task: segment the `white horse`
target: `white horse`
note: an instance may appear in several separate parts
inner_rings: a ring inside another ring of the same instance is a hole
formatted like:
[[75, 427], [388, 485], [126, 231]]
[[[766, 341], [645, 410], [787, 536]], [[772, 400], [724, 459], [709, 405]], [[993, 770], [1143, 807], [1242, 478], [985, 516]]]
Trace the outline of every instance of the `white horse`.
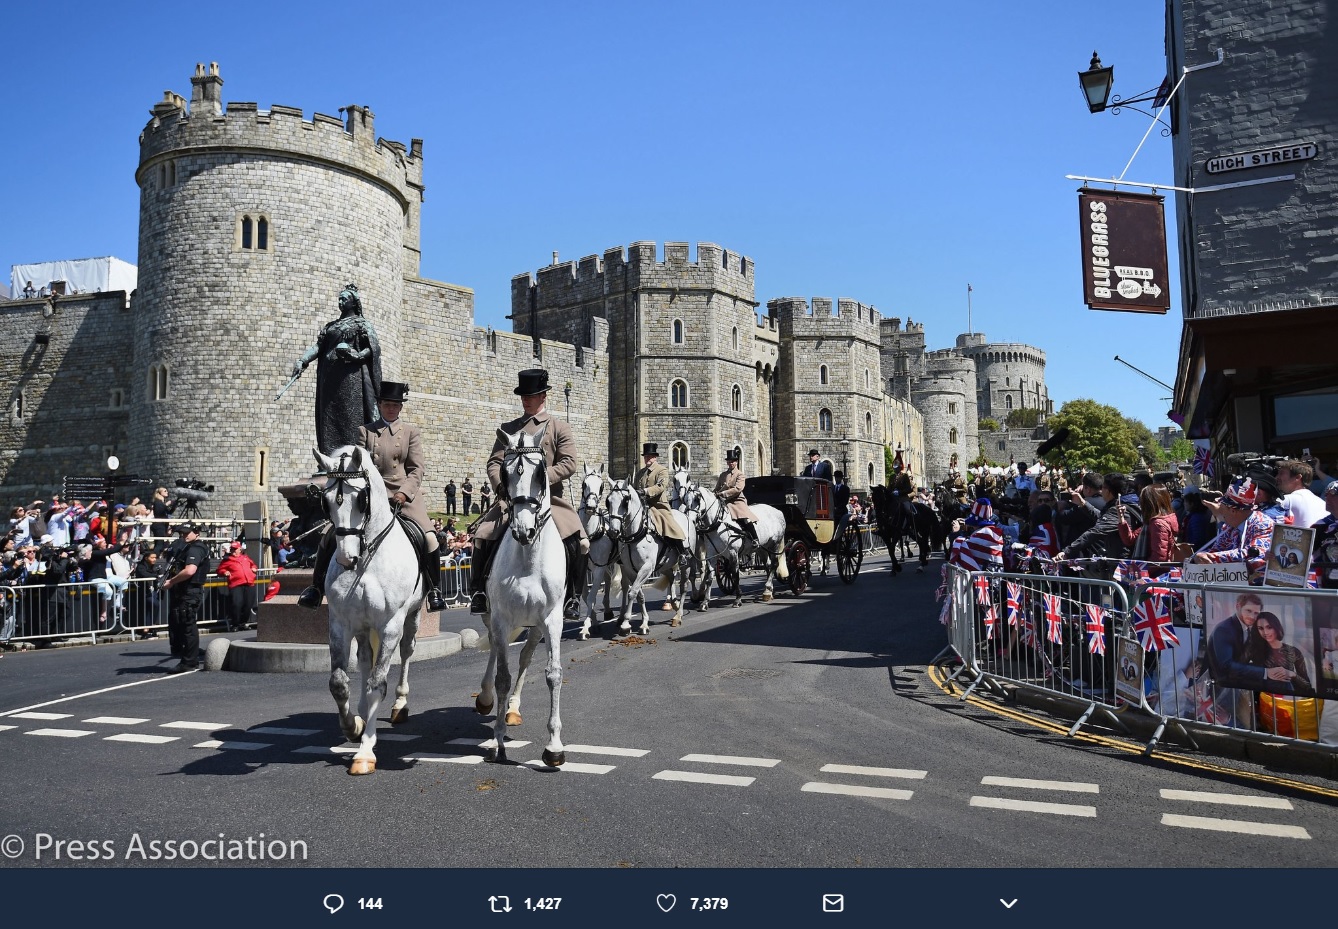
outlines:
[[[695, 527], [701, 539], [705, 557], [705, 567], [700, 612], [709, 609], [711, 586], [717, 560], [723, 558], [730, 562], [736, 574], [742, 559], [760, 550], [767, 565], [767, 575], [761, 600], [766, 603], [774, 598], [773, 578], [784, 580], [790, 575], [783, 553], [785, 541], [785, 518], [779, 510], [763, 504], [749, 505], [756, 518], [754, 526], [758, 542], [753, 542], [730, 515], [726, 506], [715, 494], [693, 482], [688, 491], [697, 515]], [[734, 607], [742, 605], [742, 594], [740, 588], [735, 591]]]
[[[397, 646], [401, 659], [400, 675], [389, 721], [398, 724], [408, 719], [408, 672], [425, 592], [414, 547], [391, 511], [384, 482], [365, 449], [348, 445], [327, 456], [314, 452], [326, 481], [322, 494], [324, 507], [336, 533], [336, 548], [325, 578], [330, 626], [331, 676], [329, 686], [338, 708], [341, 728], [349, 741], [361, 741], [348, 772], [356, 776], [375, 772], [376, 712], [386, 694], [389, 666]], [[356, 715], [350, 709], [349, 667], [351, 646], [355, 639], [363, 686]]]
[[693, 490], [696, 485], [691, 479], [689, 469], [685, 467], [675, 466], [672, 475], [672, 507], [685, 515], [688, 526], [688, 542], [685, 546], [685, 555], [688, 559], [686, 575], [687, 587], [684, 592], [688, 589], [693, 590], [692, 601], [699, 603], [702, 597], [701, 582], [704, 575], [704, 546], [697, 530], [697, 523], [699, 499]]
[[[507, 711], [497, 713], [494, 726], [495, 746], [490, 751], [491, 761], [506, 762], [505, 736], [508, 725], [520, 725], [519, 700], [525, 674], [542, 632], [548, 643], [548, 658], [545, 675], [550, 691], [549, 739], [542, 756], [543, 764], [555, 768], [565, 763], [559, 708], [563, 672], [560, 655], [566, 575], [566, 553], [557, 526], [553, 521], [547, 464], [541, 445], [546, 426], [534, 435], [499, 433], [506, 445], [502, 465], [502, 478], [511, 512], [508, 530], [499, 543], [486, 589], [490, 610], [487, 616], [491, 652], [475, 707], [483, 715], [491, 712], [499, 695]], [[523, 631], [529, 631], [519, 659], [514, 691], [507, 650]]]
[[[649, 632], [649, 618], [645, 604], [644, 587], [656, 569], [660, 543], [650, 530], [651, 520], [649, 509], [644, 503], [639, 492], [626, 481], [614, 481], [608, 496], [610, 532], [618, 543], [623, 573], [622, 621], [619, 631], [630, 632], [629, 603], [633, 611], [639, 604], [642, 616], [641, 635]], [[676, 579], [681, 586], [683, 567], [676, 557], [673, 562], [665, 566], [654, 586], [658, 589], [670, 589]], [[687, 520], [683, 513], [673, 510], [672, 517], [686, 536]], [[682, 604], [680, 598], [670, 622], [671, 627], [681, 626]]]
[[588, 640], [600, 587], [604, 584], [603, 615], [605, 621], [612, 617], [611, 600], [621, 597], [621, 566], [615, 541], [609, 533], [608, 513], [603, 504], [605, 481], [603, 464], [597, 469], [586, 464], [581, 484], [578, 514], [590, 543], [589, 560], [589, 582], [584, 603], [585, 614], [579, 636], [581, 640]]

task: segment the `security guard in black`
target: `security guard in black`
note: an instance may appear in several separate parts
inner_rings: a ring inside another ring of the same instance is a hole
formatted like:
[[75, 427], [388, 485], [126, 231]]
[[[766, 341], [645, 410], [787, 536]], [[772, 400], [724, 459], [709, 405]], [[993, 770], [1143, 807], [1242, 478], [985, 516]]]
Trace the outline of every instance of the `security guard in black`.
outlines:
[[198, 622], [202, 607], [204, 584], [210, 570], [209, 548], [200, 539], [200, 527], [191, 521], [175, 527], [181, 538], [174, 550], [169, 576], [163, 581], [163, 589], [170, 593], [168, 632], [173, 655], [180, 658], [180, 663], [171, 669], [172, 674], [200, 669]]

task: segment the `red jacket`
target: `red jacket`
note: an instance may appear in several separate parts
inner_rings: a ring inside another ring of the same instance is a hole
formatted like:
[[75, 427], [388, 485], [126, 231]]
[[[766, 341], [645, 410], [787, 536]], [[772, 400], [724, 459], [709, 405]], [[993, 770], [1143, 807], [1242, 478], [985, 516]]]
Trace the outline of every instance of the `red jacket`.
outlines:
[[243, 552], [236, 552], [228, 555], [220, 563], [216, 571], [218, 575], [226, 578], [230, 588], [254, 584], [257, 576], [255, 563]]
[[1119, 528], [1121, 539], [1125, 545], [1132, 547], [1143, 530], [1149, 533], [1146, 560], [1150, 562], [1159, 562], [1168, 563], [1177, 561], [1175, 550], [1178, 530], [1178, 519], [1175, 513], [1168, 513], [1152, 518], [1144, 528], [1132, 529], [1128, 523], [1121, 523]]

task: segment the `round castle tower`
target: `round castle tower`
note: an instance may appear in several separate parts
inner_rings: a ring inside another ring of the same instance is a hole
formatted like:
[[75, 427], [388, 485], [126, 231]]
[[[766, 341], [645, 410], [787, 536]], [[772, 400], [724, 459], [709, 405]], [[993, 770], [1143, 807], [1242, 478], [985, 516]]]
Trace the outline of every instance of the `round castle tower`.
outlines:
[[1021, 343], [987, 343], [983, 333], [960, 334], [956, 339], [957, 349], [976, 364], [977, 404], [980, 416], [991, 416], [1002, 424], [1010, 410], [1022, 408], [1040, 409], [1043, 418], [1052, 412], [1044, 377], [1046, 354], [1043, 350]]
[[338, 316], [338, 293], [345, 283], [355, 283], [381, 342], [383, 378], [399, 380], [404, 279], [418, 274], [418, 229], [423, 187], [420, 139], [411, 147], [375, 139], [372, 113], [363, 106], [345, 107], [346, 120], [320, 114], [305, 122], [301, 110], [276, 106], [265, 112], [252, 103], [230, 103], [224, 115], [218, 65], [197, 65], [189, 109], [181, 96], [167, 91], [140, 137], [141, 153], [136, 179], [141, 190], [138, 288], [133, 302], [135, 369], [147, 380], [130, 391], [130, 468], [159, 482], [192, 477], [217, 486], [209, 511], [235, 513], [245, 501], [266, 498], [272, 511], [286, 510], [276, 487], [298, 480], [313, 470], [315, 366], [277, 404], [274, 397], [289, 379], [292, 364], [315, 339], [322, 324]]
[[958, 468], [963, 471], [979, 455], [978, 414], [975, 400], [976, 370], [974, 362], [952, 348], [924, 353], [925, 375], [913, 383], [911, 402], [923, 414], [926, 476], [929, 482], [939, 482], [948, 476], [952, 454], [958, 455]]

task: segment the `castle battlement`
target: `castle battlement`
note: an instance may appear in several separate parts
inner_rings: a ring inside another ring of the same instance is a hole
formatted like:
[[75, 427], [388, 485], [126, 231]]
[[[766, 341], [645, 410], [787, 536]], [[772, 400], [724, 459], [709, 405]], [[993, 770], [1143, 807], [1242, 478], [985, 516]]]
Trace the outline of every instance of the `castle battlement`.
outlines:
[[287, 159], [304, 159], [345, 168], [374, 179], [398, 193], [406, 205], [411, 200], [409, 188], [422, 188], [422, 140], [413, 139], [411, 146], [375, 137], [373, 112], [365, 106], [342, 107], [343, 118], [316, 112], [307, 120], [302, 109], [277, 104], [263, 111], [254, 102], [229, 102], [225, 113], [220, 97], [222, 81], [215, 63], [207, 74], [199, 64], [192, 82], [195, 91], [189, 107], [181, 96], [169, 90], [151, 111], [151, 119], [140, 135], [141, 157], [135, 180], [143, 187], [155, 166], [165, 159], [243, 151], [250, 155], [271, 151]]
[[767, 302], [768, 310], [777, 317], [782, 333], [791, 336], [822, 338], [853, 337], [879, 344], [882, 316], [874, 307], [849, 298], [839, 298], [835, 301], [825, 297], [814, 297], [810, 300], [802, 297], [781, 297]]
[[881, 327], [883, 334], [898, 334], [903, 332], [907, 334], [918, 333], [923, 334], [924, 330], [924, 323], [914, 323], [909, 317], [906, 322], [906, 326], [904, 330], [901, 327], [901, 319], [898, 317], [886, 317], [881, 320]]

